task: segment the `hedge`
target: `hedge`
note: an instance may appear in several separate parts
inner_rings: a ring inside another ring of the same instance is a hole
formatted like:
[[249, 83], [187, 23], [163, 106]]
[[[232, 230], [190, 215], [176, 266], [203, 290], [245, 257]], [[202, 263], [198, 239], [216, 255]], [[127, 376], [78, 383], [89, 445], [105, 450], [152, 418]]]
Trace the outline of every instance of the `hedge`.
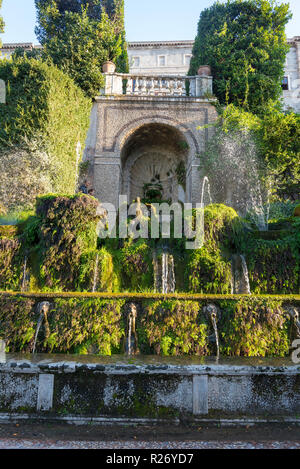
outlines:
[[[6, 182], [5, 174], [2, 174], [2, 185], [0, 191], [0, 200], [7, 209], [11, 210], [25, 206], [33, 206], [34, 187], [29, 191], [30, 184], [22, 185], [22, 179], [27, 172], [35, 177], [34, 185], [38, 186], [46, 171], [49, 180], [45, 186], [49, 189], [49, 183], [53, 192], [74, 193], [78, 160], [77, 150], [79, 142], [83, 150], [89, 125], [89, 118], [91, 107], [91, 103], [69, 77], [55, 67], [38, 60], [23, 57], [12, 60], [0, 60], [0, 78], [6, 82], [6, 105], [1, 105], [0, 122], [0, 157], [5, 158], [5, 164], [11, 164], [14, 176], [12, 179], [7, 166], [8, 177]], [[13, 189], [19, 185], [24, 194], [19, 194], [17, 200]], [[44, 167], [39, 168], [40, 174], [35, 174], [39, 160], [43, 160]], [[24, 164], [28, 166], [31, 160], [36, 160], [35, 167], [30, 167], [28, 172]], [[15, 161], [14, 155], [20, 155], [21, 161]], [[40, 187], [41, 192], [44, 186]]]

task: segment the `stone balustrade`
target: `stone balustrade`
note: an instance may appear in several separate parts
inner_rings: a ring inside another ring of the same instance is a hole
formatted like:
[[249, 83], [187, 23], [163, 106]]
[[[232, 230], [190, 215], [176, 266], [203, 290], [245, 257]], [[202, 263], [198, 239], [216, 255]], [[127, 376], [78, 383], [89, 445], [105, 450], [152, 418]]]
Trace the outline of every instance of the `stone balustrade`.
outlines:
[[101, 91], [101, 95], [110, 96], [119, 96], [123, 95], [130, 96], [162, 96], [183, 98], [188, 97], [204, 97], [212, 95], [212, 76], [168, 76], [136, 75], [112, 73], [105, 73], [105, 86]]

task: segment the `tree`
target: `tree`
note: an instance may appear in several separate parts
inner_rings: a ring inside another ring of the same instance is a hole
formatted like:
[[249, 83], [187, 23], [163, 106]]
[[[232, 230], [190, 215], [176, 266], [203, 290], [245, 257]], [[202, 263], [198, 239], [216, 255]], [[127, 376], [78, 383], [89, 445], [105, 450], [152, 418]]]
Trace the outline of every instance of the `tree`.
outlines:
[[[4, 26], [5, 24], [1, 15], [0, 16], [0, 33], [3, 33], [4, 31]], [[2, 0], [0, 0], [0, 9], [1, 11], [2, 4]], [[2, 47], [2, 41], [0, 37], [0, 47]]]
[[261, 126], [259, 130], [259, 139], [261, 151], [266, 163], [269, 172], [274, 182], [273, 187], [273, 192], [276, 197], [280, 199], [299, 200], [300, 196], [300, 167], [299, 163], [300, 157], [300, 115], [293, 113], [285, 114], [272, 109], [265, 113], [261, 121]]
[[214, 93], [222, 104], [232, 103], [254, 112], [260, 112], [266, 103], [278, 100], [282, 92], [281, 85], [284, 72], [284, 62], [289, 47], [286, 40], [285, 27], [291, 16], [288, 3], [277, 5], [275, 0], [229, 0], [224, 4], [217, 2], [211, 7], [201, 12], [189, 74], [195, 76], [200, 65], [206, 64], [211, 66], [214, 79]]
[[106, 3], [101, 0], [50, 0], [36, 0], [36, 5], [38, 12], [38, 20], [39, 24], [36, 30], [37, 35], [44, 48], [43, 57], [49, 59], [57, 66], [72, 77], [76, 83], [82, 88], [86, 95], [92, 98], [97, 95], [103, 83], [102, 70], [102, 65], [105, 60], [114, 60], [120, 73], [128, 71], [128, 62], [124, 26], [124, 0], [109, 0], [109, 5], [113, 4], [113, 8], [110, 8], [110, 16], [105, 10]]
[[[87, 13], [89, 18], [100, 21], [102, 10], [102, 1], [100, 0], [35, 0], [37, 11], [38, 26], [36, 28], [35, 32], [41, 44], [43, 44], [50, 39], [57, 36], [57, 34], [65, 31], [65, 16], [67, 12], [77, 13], [81, 14], [82, 8], [87, 9]], [[55, 19], [55, 25], [53, 24]]]

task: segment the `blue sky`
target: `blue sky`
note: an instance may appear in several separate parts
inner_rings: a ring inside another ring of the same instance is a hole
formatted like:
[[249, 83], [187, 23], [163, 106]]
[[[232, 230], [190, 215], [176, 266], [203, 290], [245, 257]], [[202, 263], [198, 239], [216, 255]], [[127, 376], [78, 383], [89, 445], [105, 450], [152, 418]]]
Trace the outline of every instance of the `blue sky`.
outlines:
[[[203, 9], [213, 4], [215, 0], [153, 0], [149, 1], [141, 0], [125, 0], [126, 6], [126, 28], [128, 41], [173, 40], [194, 39], [196, 34], [197, 24], [200, 13]], [[6, 23], [6, 30], [5, 34], [1, 35], [3, 42], [30, 42], [37, 43], [34, 30], [36, 20], [34, 0], [3, 0], [2, 14]], [[287, 37], [300, 36], [300, 0], [290, 0], [290, 5], [294, 16], [287, 28]]]

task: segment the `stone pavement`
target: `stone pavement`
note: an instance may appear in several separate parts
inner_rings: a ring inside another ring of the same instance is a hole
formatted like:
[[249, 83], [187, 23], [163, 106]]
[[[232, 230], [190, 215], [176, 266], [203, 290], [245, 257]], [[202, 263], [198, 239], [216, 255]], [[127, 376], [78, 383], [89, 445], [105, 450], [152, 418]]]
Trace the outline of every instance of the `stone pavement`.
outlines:
[[25, 439], [0, 439], [0, 449], [126, 449], [131, 449], [135, 450], [148, 449], [160, 450], [164, 449], [177, 450], [195, 450], [202, 449], [206, 450], [217, 449], [248, 449], [252, 450], [261, 449], [300, 449], [300, 441], [296, 442], [282, 441], [268, 441], [264, 442], [244, 441], [169, 441], [162, 442], [150, 441], [113, 441], [109, 442], [105, 441], [65, 441]]

